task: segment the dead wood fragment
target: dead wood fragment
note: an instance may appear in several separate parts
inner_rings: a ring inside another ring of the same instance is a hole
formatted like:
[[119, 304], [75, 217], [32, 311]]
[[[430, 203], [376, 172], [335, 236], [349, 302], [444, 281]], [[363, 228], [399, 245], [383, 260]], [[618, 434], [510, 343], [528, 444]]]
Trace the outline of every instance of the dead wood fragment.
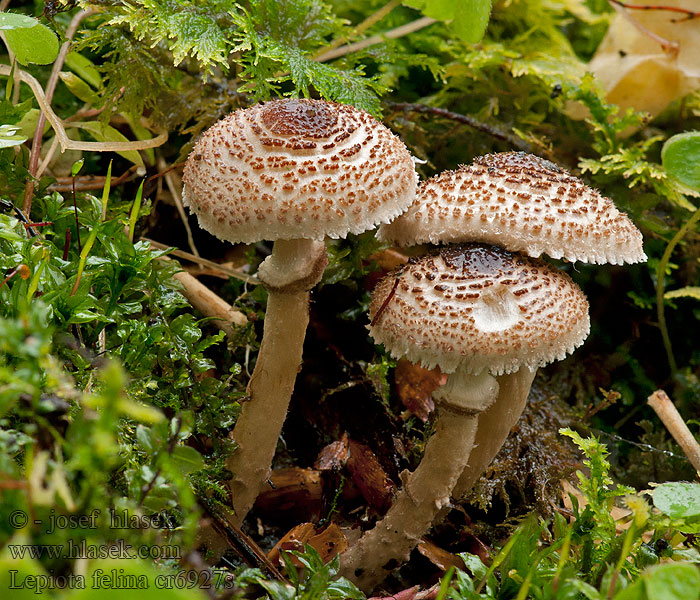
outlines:
[[435, 406], [432, 395], [437, 388], [445, 384], [448, 376], [440, 372], [439, 368], [428, 369], [404, 359], [398, 361], [394, 372], [394, 376], [397, 394], [403, 405], [417, 417], [425, 423]]
[[321, 474], [318, 470], [290, 467], [291, 468], [275, 469], [269, 478], [274, 488], [266, 486], [256, 500], [255, 507], [258, 512], [269, 518], [279, 518], [281, 514], [287, 519], [301, 519], [308, 520], [317, 518], [320, 511], [322, 499], [322, 488]]
[[673, 403], [663, 390], [658, 390], [649, 396], [648, 401], [649, 406], [653, 409], [681, 448], [697, 472], [700, 472], [700, 445], [695, 438], [678, 412]]
[[384, 471], [375, 455], [368, 447], [353, 440], [349, 440], [350, 455], [347, 462], [347, 467], [354, 482], [369, 505], [381, 514], [385, 513], [391, 506], [396, 487]]

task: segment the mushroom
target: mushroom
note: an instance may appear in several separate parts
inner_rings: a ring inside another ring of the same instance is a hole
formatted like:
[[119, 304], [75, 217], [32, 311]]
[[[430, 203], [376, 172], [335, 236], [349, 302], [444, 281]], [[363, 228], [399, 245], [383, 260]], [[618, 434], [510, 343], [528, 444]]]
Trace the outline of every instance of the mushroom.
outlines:
[[[412, 206], [394, 221], [379, 228], [377, 238], [400, 245], [439, 244], [479, 241], [491, 243], [536, 257], [543, 254], [572, 261], [619, 264], [645, 261], [641, 234], [626, 214], [618, 211], [613, 202], [548, 160], [521, 152], [504, 152], [476, 158], [471, 165], [439, 174], [421, 183]], [[470, 461], [452, 493], [456, 499], [463, 497], [496, 455], [524, 408], [535, 372], [527, 368], [499, 378], [500, 388], [497, 400], [479, 416], [479, 427]]]
[[234, 475], [229, 485], [238, 523], [245, 517], [267, 478], [300, 365], [308, 318], [309, 290], [320, 280], [327, 261], [324, 240], [363, 232], [400, 214], [412, 201], [418, 180], [411, 155], [401, 141], [373, 117], [350, 106], [309, 99], [276, 100], [236, 111], [209, 128], [196, 143], [184, 168], [183, 202], [197, 215], [200, 226], [224, 241], [249, 243], [274, 240], [273, 253], [261, 264], [257, 275], [269, 292], [262, 343], [248, 387], [249, 400], [244, 402], [232, 435], [238, 446], [226, 464]]
[[445, 171], [421, 183], [412, 206], [396, 220], [379, 228], [377, 238], [402, 246], [426, 243], [441, 244], [480, 241], [495, 244], [536, 257], [542, 254], [573, 261], [620, 264], [646, 261], [641, 234], [626, 214], [618, 211], [613, 202], [548, 160], [521, 152], [506, 152], [479, 157], [470, 165], [462, 166], [455, 171]]
[[449, 373], [447, 382], [434, 395], [439, 410], [434, 433], [426, 445], [424, 456], [416, 470], [403, 478], [404, 484], [386, 515], [341, 557], [341, 574], [351, 579], [363, 590], [371, 591], [399, 561], [404, 561], [428, 529], [438, 512], [448, 504], [453, 487], [469, 460], [476, 432], [478, 415], [492, 404], [498, 395], [499, 385], [494, 376], [517, 371], [533, 371], [544, 364], [563, 358], [583, 342], [589, 331], [588, 304], [582, 292], [568, 276], [542, 261], [507, 251], [495, 246], [473, 243], [446, 247], [410, 262], [381, 280], [372, 294], [370, 332], [375, 341], [384, 345], [394, 358], [405, 357], [428, 368], [438, 365], [444, 373]]

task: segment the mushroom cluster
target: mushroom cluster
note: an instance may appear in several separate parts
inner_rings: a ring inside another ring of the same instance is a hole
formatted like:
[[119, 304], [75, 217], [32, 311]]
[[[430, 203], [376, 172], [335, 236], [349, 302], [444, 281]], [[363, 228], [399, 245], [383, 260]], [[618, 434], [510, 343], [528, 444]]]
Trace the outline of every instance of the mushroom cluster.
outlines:
[[404, 486], [388, 513], [343, 555], [341, 573], [368, 591], [375, 587], [398, 562], [405, 560], [451, 496], [462, 497], [497, 453], [523, 410], [536, 369], [573, 351], [589, 333], [588, 304], [580, 289], [563, 273], [536, 258], [528, 258], [511, 250], [536, 257], [543, 253], [573, 261], [620, 264], [645, 261], [641, 234], [626, 215], [618, 211], [612, 202], [550, 162], [528, 154], [509, 152], [477, 158], [472, 165], [442, 173], [420, 184], [415, 201], [406, 213], [379, 229], [379, 238], [401, 245], [458, 243], [417, 259], [390, 274], [377, 285], [372, 297], [370, 334], [396, 357], [404, 356], [427, 367], [437, 366], [449, 375], [446, 384], [434, 394], [439, 411], [436, 426], [419, 467], [404, 479]]
[[309, 290], [320, 280], [327, 261], [324, 238], [337, 238], [371, 229], [403, 212], [414, 199], [418, 177], [410, 153], [396, 136], [371, 116], [352, 107], [319, 100], [289, 99], [272, 101], [233, 112], [207, 130], [196, 143], [184, 167], [183, 202], [197, 215], [200, 226], [225, 241], [250, 243], [266, 240], [274, 241], [272, 253], [259, 267], [258, 277], [269, 292], [260, 351], [248, 387], [249, 400], [243, 403], [232, 436], [238, 447], [226, 465], [234, 475], [229, 484], [237, 520], [242, 522], [269, 475], [270, 467], [301, 362], [303, 342], [308, 321]]

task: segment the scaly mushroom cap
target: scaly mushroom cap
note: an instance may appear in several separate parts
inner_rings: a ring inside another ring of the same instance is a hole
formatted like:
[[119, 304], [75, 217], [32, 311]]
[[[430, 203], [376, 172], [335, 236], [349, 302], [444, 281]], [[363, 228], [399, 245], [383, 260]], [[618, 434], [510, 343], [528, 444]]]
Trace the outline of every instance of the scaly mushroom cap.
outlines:
[[478, 157], [472, 165], [462, 166], [457, 171], [446, 171], [420, 184], [413, 205], [392, 223], [379, 228], [378, 239], [402, 245], [453, 243], [476, 241], [492, 243], [536, 257], [544, 253], [552, 257], [584, 262], [621, 264], [646, 261], [641, 234], [626, 214], [618, 211], [613, 202], [551, 162], [526, 153], [508, 152]]
[[584, 341], [589, 332], [588, 302], [580, 289], [568, 276], [542, 261], [483, 244], [467, 244], [446, 247], [416, 259], [382, 279], [373, 292], [370, 307], [370, 332], [375, 341], [384, 344], [394, 358], [405, 357], [430, 369], [437, 365], [447, 374], [461, 368], [475, 374], [487, 369], [497, 375], [516, 371], [521, 367], [537, 368], [552, 361], [562, 359]]
[[233, 242], [304, 238], [322, 240], [326, 235], [335, 238], [365, 231], [400, 214], [414, 200], [417, 178], [412, 157], [402, 142], [373, 117], [352, 107], [319, 100], [287, 99], [272, 101], [234, 112], [212, 126], [198, 140], [185, 165], [183, 200], [197, 215], [201, 226], [219, 238]]

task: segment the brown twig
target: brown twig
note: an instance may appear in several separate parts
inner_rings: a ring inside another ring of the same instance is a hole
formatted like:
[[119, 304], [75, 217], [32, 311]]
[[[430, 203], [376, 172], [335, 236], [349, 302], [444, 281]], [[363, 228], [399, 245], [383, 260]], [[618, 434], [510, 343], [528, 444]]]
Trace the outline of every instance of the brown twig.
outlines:
[[170, 249], [170, 255], [187, 260], [196, 264], [204, 266], [217, 271], [227, 277], [232, 277], [243, 281], [251, 285], [259, 285], [261, 282], [257, 277], [249, 275], [239, 270], [228, 267], [201, 257], [199, 257], [185, 251], [177, 249], [145, 237], [141, 237], [141, 239], [150, 243], [153, 248], [163, 250]]
[[[103, 189], [107, 178], [103, 176], [88, 175], [75, 178], [75, 191], [86, 191], [99, 189]], [[57, 177], [55, 182], [47, 187], [48, 192], [64, 192], [72, 190], [72, 177]], [[111, 179], [110, 186], [114, 187], [125, 182], [135, 175], [139, 165], [133, 165], [118, 177]]]
[[691, 20], [700, 17], [700, 11], [695, 11], [681, 7], [677, 7], [665, 5], [635, 5], [626, 3], [619, 0], [608, 0], [611, 4], [619, 6], [619, 7], [631, 10], [656, 11], [662, 11], [678, 13], [686, 15], [683, 20]]
[[[60, 73], [71, 45], [71, 40], [82, 20], [93, 13], [93, 11], [80, 11], [72, 19], [65, 33], [65, 40], [61, 47], [54, 63], [44, 91], [47, 104], [50, 106]], [[35, 183], [35, 179], [39, 165], [39, 161], [46, 115], [42, 110], [38, 118], [33, 138], [28, 165], [29, 176], [25, 185], [23, 209], [28, 216], [30, 213]]]
[[398, 27], [354, 43], [341, 46], [330, 50], [314, 58], [314, 60], [321, 62], [332, 60], [363, 49], [370, 46], [384, 42], [387, 39], [396, 39], [404, 36], [424, 28], [437, 22], [435, 19], [428, 17], [422, 17], [416, 20]]
[[229, 544], [249, 566], [263, 568], [279, 581], [288, 583], [288, 581], [254, 541], [242, 531], [222, 509], [216, 505], [206, 496], [198, 494], [198, 499], [205, 512], [212, 518], [214, 528]]
[[663, 390], [658, 390], [649, 396], [648, 401], [649, 406], [653, 409], [671, 434], [695, 469], [696, 471], [700, 472], [700, 445], [695, 438], [678, 412], [671, 400]]
[[200, 256], [194, 241], [194, 239], [187, 215], [184, 208], [182, 200], [182, 181], [173, 170], [169, 168], [166, 162], [162, 157], [158, 157], [157, 164], [159, 171], [163, 174], [169, 191], [172, 197], [185, 230], [189, 246], [192, 253], [196, 256]]
[[[532, 147], [528, 142], [497, 127], [479, 121], [470, 116], [458, 113], [441, 108], [419, 103], [406, 103], [386, 102], [385, 105], [389, 108], [396, 111], [413, 112], [432, 115], [454, 121], [468, 126], [472, 128], [485, 133], [495, 138], [506, 142], [513, 146], [519, 150], [527, 152], [532, 152]], [[549, 153], [545, 152], [546, 158], [550, 158]]]

